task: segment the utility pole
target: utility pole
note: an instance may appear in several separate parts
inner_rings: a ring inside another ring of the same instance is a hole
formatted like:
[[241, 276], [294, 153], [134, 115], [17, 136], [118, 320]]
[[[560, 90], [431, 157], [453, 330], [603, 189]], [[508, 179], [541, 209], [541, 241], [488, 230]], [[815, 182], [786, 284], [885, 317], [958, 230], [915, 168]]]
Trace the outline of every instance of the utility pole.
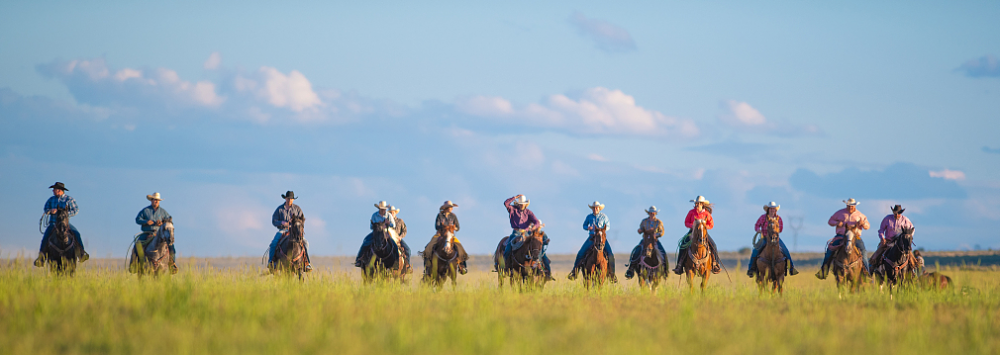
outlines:
[[789, 225], [793, 231], [793, 251], [797, 252], [797, 241], [799, 232], [803, 226], [803, 216], [790, 216], [789, 219], [792, 223]]

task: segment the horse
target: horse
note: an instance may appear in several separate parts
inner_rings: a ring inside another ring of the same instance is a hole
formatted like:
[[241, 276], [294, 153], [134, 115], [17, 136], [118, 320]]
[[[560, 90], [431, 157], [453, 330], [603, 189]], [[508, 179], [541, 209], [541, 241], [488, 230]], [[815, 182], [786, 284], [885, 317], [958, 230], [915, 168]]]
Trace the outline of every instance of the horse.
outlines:
[[604, 228], [596, 229], [593, 235], [594, 241], [593, 245], [587, 253], [582, 264], [582, 274], [585, 288], [589, 289], [591, 285], [602, 286], [608, 277], [608, 272], [609, 268], [607, 259], [604, 248], [607, 240], [606, 235], [606, 225]]
[[450, 225], [445, 227], [443, 234], [439, 234], [435, 244], [430, 255], [421, 255], [425, 258], [429, 258], [430, 262], [425, 264], [426, 268], [423, 279], [424, 282], [440, 288], [449, 277], [454, 288], [457, 284], [456, 280], [459, 254], [454, 239], [455, 226]]
[[57, 274], [74, 275], [77, 265], [77, 251], [78, 246], [74, 235], [69, 225], [69, 211], [65, 208], [57, 208], [55, 224], [48, 231], [50, 234], [47, 243], [43, 247], [41, 253], [45, 261], [47, 261], [51, 271]]
[[787, 262], [780, 248], [779, 225], [778, 219], [776, 218], [768, 218], [768, 228], [763, 236], [766, 240], [766, 245], [756, 260], [757, 267], [756, 276], [756, 280], [761, 294], [769, 281], [772, 285], [772, 293], [776, 292], [783, 294], [783, 283], [787, 268]]
[[405, 283], [405, 256], [399, 243], [401, 239], [394, 229], [384, 224], [378, 224], [372, 233], [372, 243], [370, 247], [370, 257], [363, 271], [363, 278], [366, 283], [370, 283], [379, 278], [390, 278], [398, 280], [402, 283]]
[[300, 281], [303, 279], [303, 273], [306, 268], [306, 264], [304, 230], [305, 217], [299, 216], [289, 221], [289, 226], [288, 231], [279, 241], [274, 252], [274, 259], [272, 263], [268, 265], [269, 270], [272, 274], [280, 272], [291, 273], [296, 274]]
[[666, 279], [669, 275], [669, 266], [665, 256], [661, 254], [656, 246], [657, 237], [652, 233], [643, 233], [642, 248], [638, 263], [639, 265], [634, 267], [637, 271], [637, 277], [640, 287], [648, 288], [651, 291], [655, 292], [661, 278]]
[[912, 281], [917, 275], [918, 266], [915, 258], [912, 254], [912, 247], [914, 228], [903, 228], [901, 234], [896, 236], [889, 246], [887, 246], [880, 260], [875, 260], [871, 266], [873, 275], [880, 284], [880, 290], [884, 285], [884, 283], [888, 283], [890, 296], [892, 295], [893, 287], [898, 287], [904, 282], [908, 280]]
[[159, 222], [160, 228], [154, 233], [149, 234], [145, 240], [140, 239], [145, 233], [141, 233], [135, 237], [134, 246], [131, 251], [130, 266], [130, 271], [139, 275], [140, 277], [147, 272], [157, 276], [163, 271], [170, 270], [171, 259], [169, 248], [174, 242], [174, 228], [172, 217]]
[[[526, 285], [529, 289], [543, 289], [546, 281], [543, 259], [545, 253], [544, 244], [545, 232], [538, 229], [528, 235], [527, 230], [520, 241], [515, 243], [509, 264], [504, 256], [504, 252], [509, 236], [501, 239], [494, 255], [494, 260], [497, 267], [499, 286], [503, 287], [504, 277], [509, 277], [511, 286], [517, 281], [519, 289], [523, 291]], [[515, 275], [520, 277], [515, 279]]]
[[687, 249], [687, 258], [685, 258], [682, 270], [686, 273], [689, 286], [692, 293], [694, 292], [694, 285], [693, 277], [698, 276], [703, 277], [700, 286], [702, 292], [703, 292], [711, 275], [712, 266], [715, 261], [710, 250], [708, 239], [707, 230], [704, 219], [699, 219], [695, 221], [690, 238], [690, 245]]
[[832, 271], [836, 279], [838, 289], [842, 289], [846, 285], [852, 293], [860, 289], [865, 273], [863, 261], [864, 257], [856, 246], [855, 239], [860, 235], [861, 225], [856, 225], [852, 228], [848, 229], [841, 245], [839, 245], [832, 256]]

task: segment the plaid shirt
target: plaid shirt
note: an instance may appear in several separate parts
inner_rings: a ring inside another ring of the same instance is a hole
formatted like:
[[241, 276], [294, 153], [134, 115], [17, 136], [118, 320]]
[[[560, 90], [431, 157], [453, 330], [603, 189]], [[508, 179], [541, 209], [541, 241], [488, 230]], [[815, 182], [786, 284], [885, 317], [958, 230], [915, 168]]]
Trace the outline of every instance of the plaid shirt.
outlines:
[[[60, 196], [53, 196], [48, 199], [44, 206], [44, 210], [46, 213], [52, 209], [63, 208], [67, 209], [69, 217], [75, 216], [78, 212], [78, 206], [74, 199], [65, 193], [64, 193]], [[56, 222], [56, 215], [49, 215], [49, 224]]]
[[652, 217], [647, 217], [640, 222], [639, 233], [641, 234], [650, 233], [656, 238], [662, 237], [664, 233], [664, 227], [662, 222], [658, 218]]
[[280, 230], [283, 229], [282, 223], [291, 223], [292, 219], [296, 217], [304, 218], [303, 212], [298, 205], [292, 204], [291, 206], [287, 206], [283, 203], [276, 209], [272, 216], [272, 225]]

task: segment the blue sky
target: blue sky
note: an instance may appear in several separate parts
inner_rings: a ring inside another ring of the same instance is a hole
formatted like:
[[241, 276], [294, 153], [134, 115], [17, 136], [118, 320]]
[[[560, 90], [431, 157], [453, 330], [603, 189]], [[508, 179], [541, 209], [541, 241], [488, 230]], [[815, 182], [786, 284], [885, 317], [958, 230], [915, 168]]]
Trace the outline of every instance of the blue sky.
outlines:
[[[52, 181], [65, 182], [82, 209], [73, 220], [94, 255], [120, 255], [138, 229], [132, 220], [150, 192], [160, 192], [177, 225], [177, 248], [182, 255], [260, 255], [274, 232], [268, 221], [284, 190], [295, 190], [307, 218], [307, 236], [315, 254], [334, 255], [355, 253], [379, 199], [398, 205], [410, 229], [409, 244], [422, 246], [433, 233], [433, 218], [443, 200], [455, 200], [463, 228], [459, 236], [472, 253], [488, 253], [508, 230], [502, 200], [521, 192], [553, 237], [552, 252], [574, 252], [586, 236], [581, 227], [589, 202], [600, 199], [612, 221], [611, 246], [623, 252], [639, 241], [634, 231], [649, 205], [659, 206], [671, 240], [685, 232], [682, 221], [693, 197], [703, 194], [716, 205], [714, 237], [723, 250], [750, 245], [753, 224], [767, 201], [780, 202], [782, 216], [802, 218], [796, 249], [817, 251], [834, 232], [824, 222], [848, 197], [862, 200], [860, 208], [876, 224], [894, 203], [903, 204], [917, 228], [917, 245], [930, 249], [1000, 248], [1000, 63], [1000, 3], [846, 2], [837, 3], [641, 2], [622, 4], [565, 2], [433, 3], [101, 2], [5, 2], [0, 5], [0, 246], [5, 254], [38, 248], [37, 221]], [[873, 230], [863, 237], [872, 245], [877, 239]]]

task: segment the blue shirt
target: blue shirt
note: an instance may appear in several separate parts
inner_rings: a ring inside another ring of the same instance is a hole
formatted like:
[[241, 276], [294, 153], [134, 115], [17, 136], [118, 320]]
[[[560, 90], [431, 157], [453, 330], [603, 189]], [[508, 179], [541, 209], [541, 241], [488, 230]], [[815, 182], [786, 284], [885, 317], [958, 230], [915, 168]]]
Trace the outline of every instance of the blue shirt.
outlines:
[[[56, 196], [54, 195], [48, 199], [44, 206], [44, 210], [46, 213], [52, 209], [63, 208], [68, 210], [68, 216], [71, 217], [75, 216], [78, 212], [78, 207], [74, 199], [66, 194], [64, 193], [60, 196]], [[56, 215], [49, 215], [49, 223], [53, 225], [56, 221]]]
[[386, 209], [386, 216], [380, 215], [378, 211], [374, 213], [371, 218], [371, 224], [370, 229], [375, 230], [376, 225], [379, 225], [388, 221], [388, 225], [393, 228], [397, 227], [396, 226], [395, 219], [390, 212]]
[[272, 216], [272, 225], [280, 230], [283, 229], [282, 223], [290, 223], [295, 217], [304, 218], [303, 213], [298, 205], [292, 204], [291, 206], [287, 206], [283, 203], [277, 208]]
[[592, 236], [595, 231], [590, 231], [590, 227], [594, 227], [596, 229], [606, 229], [610, 227], [610, 222], [606, 215], [600, 212], [599, 211], [596, 215], [592, 214], [588, 214], [583, 224], [583, 229], [588, 230]]
[[153, 210], [152, 206], [147, 206], [138, 213], [136, 219], [136, 223], [141, 225], [141, 230], [145, 232], [150, 232], [158, 230], [159, 226], [145, 224], [149, 221], [162, 221], [171, 217], [167, 211], [161, 207]]

